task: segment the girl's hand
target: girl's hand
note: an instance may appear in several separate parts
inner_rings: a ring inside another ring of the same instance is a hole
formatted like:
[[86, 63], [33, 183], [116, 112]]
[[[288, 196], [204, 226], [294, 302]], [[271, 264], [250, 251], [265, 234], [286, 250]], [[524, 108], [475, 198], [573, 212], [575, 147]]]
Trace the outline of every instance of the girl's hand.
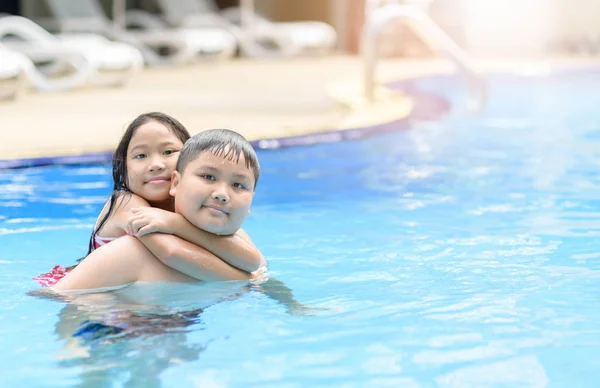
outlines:
[[128, 233], [139, 238], [147, 234], [158, 232], [169, 234], [173, 234], [174, 232], [175, 218], [178, 214], [161, 209], [149, 207], [131, 208], [132, 214], [129, 219], [128, 224]]

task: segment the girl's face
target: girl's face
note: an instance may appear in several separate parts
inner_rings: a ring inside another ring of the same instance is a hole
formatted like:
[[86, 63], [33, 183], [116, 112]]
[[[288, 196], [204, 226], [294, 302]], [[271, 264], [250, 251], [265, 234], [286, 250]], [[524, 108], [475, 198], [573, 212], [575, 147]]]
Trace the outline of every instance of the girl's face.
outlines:
[[150, 121], [138, 127], [131, 139], [127, 149], [127, 159], [126, 164], [128, 180], [127, 184], [131, 192], [147, 200], [152, 206], [156, 206], [160, 203], [171, 198], [169, 194], [172, 172], [174, 171], [178, 156], [183, 144], [166, 126], [157, 121]]

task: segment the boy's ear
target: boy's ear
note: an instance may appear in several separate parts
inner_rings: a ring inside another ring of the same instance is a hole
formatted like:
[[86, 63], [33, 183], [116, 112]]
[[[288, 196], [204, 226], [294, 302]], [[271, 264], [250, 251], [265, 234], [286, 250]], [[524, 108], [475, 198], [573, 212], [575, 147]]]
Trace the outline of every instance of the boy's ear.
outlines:
[[180, 175], [179, 172], [175, 171], [173, 171], [171, 181], [171, 187], [169, 191], [169, 194], [174, 197], [176, 195], [177, 187], [179, 183], [180, 179]]

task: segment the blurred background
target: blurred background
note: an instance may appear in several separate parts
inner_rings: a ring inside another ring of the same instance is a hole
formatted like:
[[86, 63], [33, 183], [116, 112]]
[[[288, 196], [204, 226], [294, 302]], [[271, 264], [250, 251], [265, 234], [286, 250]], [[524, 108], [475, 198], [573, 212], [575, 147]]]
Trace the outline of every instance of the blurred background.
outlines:
[[[593, 0], [579, 0], [575, 2], [564, 0], [514, 0], [492, 1], [470, 0], [416, 0], [402, 2], [427, 8], [431, 17], [462, 47], [474, 55], [508, 55], [523, 56], [557, 54], [596, 55], [600, 50], [600, 2]], [[258, 13], [274, 21], [318, 20], [329, 24], [334, 27], [338, 34], [337, 48], [343, 52], [358, 53], [361, 27], [363, 23], [365, 0], [304, 0], [300, 1], [254, 0], [255, 8]], [[382, 55], [417, 56], [427, 55], [428, 51], [402, 22], [387, 31], [387, 43], [382, 48]], [[28, 16], [38, 16], [44, 12], [45, 1], [35, 0], [3, 0], [0, 4], [0, 13]], [[142, 9], [157, 13], [154, 0], [126, 0], [127, 9]], [[214, 4], [221, 9], [240, 5], [238, 0], [215, 0]], [[108, 15], [112, 14], [113, 0], [99, 0]], [[393, 39], [403, 39], [403, 45], [394, 44]]]
[[[0, 126], [7, 128], [25, 125], [40, 132], [37, 136], [0, 142], [0, 159], [11, 159], [34, 155], [60, 155], [112, 150], [124, 124], [143, 111], [160, 110], [170, 112], [197, 130], [214, 125], [236, 128], [251, 140], [271, 139], [350, 128], [369, 128], [375, 124], [396, 121], [414, 113], [414, 98], [393, 98], [384, 85], [424, 75], [453, 72], [456, 66], [466, 78], [465, 84], [479, 107], [483, 105], [486, 87], [482, 75], [489, 63], [505, 65], [504, 60], [594, 60], [600, 51], [600, 1], [580, 0], [575, 4], [564, 0], [515, 0], [493, 1], [469, 0], [212, 0], [4, 0], [0, 2], [0, 100], [5, 100]], [[102, 133], [103, 144], [79, 131], [83, 118], [91, 118], [89, 132]], [[96, 112], [103, 109], [111, 113], [98, 118]], [[45, 134], [55, 130], [65, 139]], [[37, 92], [64, 92], [50, 95]]]

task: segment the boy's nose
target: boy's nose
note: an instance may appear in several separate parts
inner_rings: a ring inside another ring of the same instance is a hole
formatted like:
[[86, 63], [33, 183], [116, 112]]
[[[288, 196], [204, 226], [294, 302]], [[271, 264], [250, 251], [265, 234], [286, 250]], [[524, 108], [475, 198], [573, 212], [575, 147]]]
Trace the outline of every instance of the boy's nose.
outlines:
[[222, 187], [218, 187], [213, 191], [212, 198], [217, 201], [221, 202], [226, 203], [229, 201], [229, 197], [226, 190]]
[[220, 202], [227, 203], [228, 201], [229, 200], [227, 195], [223, 193], [215, 193], [217, 192], [213, 193], [213, 199], [218, 201]]

